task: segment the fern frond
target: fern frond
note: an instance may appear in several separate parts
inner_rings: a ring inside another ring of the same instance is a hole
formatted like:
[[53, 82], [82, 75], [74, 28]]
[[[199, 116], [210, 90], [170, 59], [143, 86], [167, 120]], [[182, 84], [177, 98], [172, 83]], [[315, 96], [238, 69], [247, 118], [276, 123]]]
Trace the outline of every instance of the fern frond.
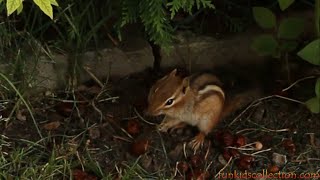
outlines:
[[135, 23], [137, 20], [141, 20], [149, 37], [149, 39], [166, 50], [172, 42], [173, 36], [173, 28], [170, 23], [170, 18], [168, 17], [166, 12], [168, 9], [171, 14], [171, 19], [173, 19], [176, 14], [179, 10], [182, 10], [192, 14], [192, 9], [196, 6], [197, 9], [204, 8], [214, 8], [214, 7], [210, 0], [172, 0], [168, 2], [167, 0], [122, 0], [122, 15], [120, 23], [120, 28], [127, 24], [131, 23]]
[[212, 5], [211, 0], [172, 0], [172, 1], [167, 3], [167, 7], [169, 7], [169, 11], [171, 12], [171, 19], [173, 19], [176, 14], [179, 10], [183, 10], [189, 13], [190, 14], [192, 14], [192, 9], [196, 4], [196, 8], [199, 9], [203, 7], [204, 8], [210, 8], [214, 9], [215, 8], [213, 4]]
[[139, 4], [139, 0], [123, 0], [122, 3], [122, 16], [120, 22], [121, 22], [120, 27], [122, 27], [127, 24], [131, 23], [135, 23], [137, 20], [139, 16], [137, 8]]
[[145, 27], [145, 29], [148, 34], [151, 40], [156, 44], [164, 47], [168, 47], [170, 43], [171, 45], [172, 39], [172, 34], [173, 30], [166, 15], [165, 8], [165, 4], [163, 0], [145, 0], [140, 2], [139, 6], [140, 12], [140, 16], [141, 20]]

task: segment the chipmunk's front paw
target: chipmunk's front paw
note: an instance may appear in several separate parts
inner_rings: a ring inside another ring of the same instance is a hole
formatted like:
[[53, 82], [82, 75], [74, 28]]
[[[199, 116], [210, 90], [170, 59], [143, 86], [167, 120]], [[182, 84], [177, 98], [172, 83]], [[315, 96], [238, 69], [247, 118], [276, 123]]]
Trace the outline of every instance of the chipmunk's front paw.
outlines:
[[205, 134], [201, 132], [189, 143], [189, 144], [195, 152], [201, 147], [202, 147], [205, 140]]
[[158, 127], [158, 130], [162, 132], [168, 132], [169, 128], [170, 129], [170, 133], [171, 132], [177, 129], [182, 128], [186, 126], [186, 124], [182, 122], [173, 122], [175, 123], [169, 122], [165, 122], [161, 123]]
[[171, 128], [170, 124], [166, 123], [162, 122], [164, 123], [162, 123], [159, 125], [157, 126], [159, 127], [157, 127], [160, 132], [166, 132]]

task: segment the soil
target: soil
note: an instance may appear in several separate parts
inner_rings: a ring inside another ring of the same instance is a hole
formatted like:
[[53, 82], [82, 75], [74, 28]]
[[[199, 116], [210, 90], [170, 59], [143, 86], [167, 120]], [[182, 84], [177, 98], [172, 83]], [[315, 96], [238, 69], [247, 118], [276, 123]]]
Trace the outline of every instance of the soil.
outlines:
[[[157, 127], [163, 117], [147, 117], [144, 113], [148, 91], [153, 82], [161, 76], [148, 71], [109, 83], [102, 88], [95, 83], [89, 83], [78, 88], [74, 93], [62, 92], [48, 92], [44, 95], [31, 99], [33, 114], [43, 137], [41, 144], [45, 145], [45, 151], [49, 152], [58, 147], [62, 156], [71, 147], [84, 154], [89, 152], [92, 159], [99, 163], [105, 173], [111, 173], [116, 177], [120, 176], [119, 169], [138, 163], [145, 171], [156, 176], [171, 177], [178, 179], [201, 177], [210, 178], [217, 177], [219, 171], [224, 172], [244, 171], [256, 172], [281, 170], [287, 172], [314, 172], [319, 171], [320, 149], [320, 115], [312, 114], [304, 105], [292, 99], [299, 99], [299, 93], [313, 88], [314, 80], [307, 80], [290, 89], [288, 93], [277, 94], [282, 96], [270, 96], [260, 99], [236, 112], [225, 119], [207, 136], [204, 146], [197, 152], [192, 151], [187, 143], [197, 134], [197, 129], [189, 126], [167, 133], [158, 132]], [[11, 120], [7, 122], [1, 121], [1, 134], [9, 138], [15, 146], [27, 146], [17, 140], [22, 139], [35, 142], [41, 139], [25, 106], [21, 105]], [[1, 112], [2, 118], [8, 117], [14, 105], [10, 104]], [[247, 150], [240, 149], [245, 145], [251, 143]], [[262, 144], [260, 148], [255, 147]], [[229, 163], [226, 162], [232, 157]], [[299, 87], [304, 87], [302, 91]]]

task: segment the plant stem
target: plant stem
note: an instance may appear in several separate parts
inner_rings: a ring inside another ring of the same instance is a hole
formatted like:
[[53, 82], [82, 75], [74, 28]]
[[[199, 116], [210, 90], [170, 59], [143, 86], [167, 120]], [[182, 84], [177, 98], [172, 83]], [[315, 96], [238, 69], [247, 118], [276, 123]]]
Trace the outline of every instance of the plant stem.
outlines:
[[315, 0], [315, 19], [316, 35], [318, 37], [320, 37], [320, 0]]

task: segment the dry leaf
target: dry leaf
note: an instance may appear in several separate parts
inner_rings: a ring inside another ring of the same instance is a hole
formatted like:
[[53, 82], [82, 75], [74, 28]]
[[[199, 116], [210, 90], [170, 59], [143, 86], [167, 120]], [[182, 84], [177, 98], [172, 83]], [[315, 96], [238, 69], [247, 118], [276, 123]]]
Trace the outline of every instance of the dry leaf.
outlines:
[[18, 109], [16, 116], [17, 119], [21, 121], [26, 121], [26, 117], [23, 113], [23, 111], [19, 110]]
[[44, 129], [49, 131], [54, 130], [55, 130], [61, 125], [60, 121], [52, 121], [54, 122], [50, 122], [44, 125], [43, 126]]
[[129, 134], [135, 136], [133, 135], [138, 135], [140, 132], [141, 127], [140, 123], [136, 120], [132, 119], [133, 120], [129, 120], [127, 124], [126, 130]]
[[254, 157], [249, 155], [244, 155], [242, 156], [241, 156], [239, 160], [238, 160], [236, 164], [237, 164], [237, 167], [241, 170], [247, 170], [251, 168], [254, 161]]
[[246, 143], [246, 139], [243, 135], [239, 134], [240, 135], [236, 135], [234, 142], [234, 144], [236, 147], [240, 147], [245, 145]]
[[146, 153], [149, 148], [149, 140], [145, 139], [141, 139], [136, 141], [131, 144], [130, 149], [131, 154], [135, 156], [139, 156], [145, 153]]
[[96, 180], [99, 179], [95, 176], [88, 174], [88, 173], [78, 169], [75, 170], [74, 169], [72, 173], [74, 180]]
[[89, 135], [91, 139], [95, 139], [99, 138], [101, 133], [100, 132], [99, 128], [95, 127], [94, 128], [90, 128], [89, 131]]
[[189, 170], [189, 166], [188, 163], [184, 161], [179, 161], [181, 162], [177, 162], [177, 169], [178, 169], [180, 173], [184, 174], [185, 173]]
[[204, 158], [197, 154], [193, 155], [190, 157], [190, 163], [192, 166], [192, 167], [196, 168], [201, 166]]
[[281, 166], [282, 166], [287, 163], [287, 159], [286, 156], [278, 153], [273, 153], [272, 156], [272, 160], [276, 165]]
[[280, 168], [276, 165], [269, 165], [268, 170], [268, 172], [272, 173], [276, 173], [279, 172]]
[[294, 140], [287, 138], [289, 139], [284, 139], [282, 142], [283, 147], [290, 153], [288, 154], [292, 154], [291, 155], [295, 153], [296, 151], [296, 147], [293, 141]]

